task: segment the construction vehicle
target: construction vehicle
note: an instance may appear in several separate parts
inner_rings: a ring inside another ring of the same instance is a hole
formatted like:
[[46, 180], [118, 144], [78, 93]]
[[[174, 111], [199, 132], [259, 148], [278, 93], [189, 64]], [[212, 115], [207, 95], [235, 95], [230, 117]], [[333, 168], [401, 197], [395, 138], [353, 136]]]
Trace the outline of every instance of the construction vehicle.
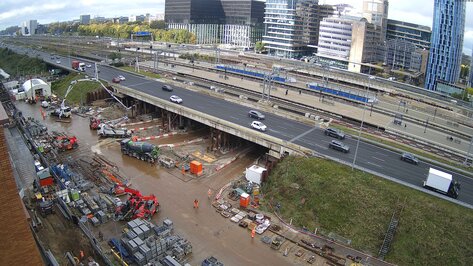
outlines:
[[159, 154], [159, 148], [152, 144], [144, 142], [134, 142], [130, 139], [129, 138], [121, 141], [121, 150], [123, 154], [145, 161], [152, 163], [156, 162], [158, 158]]
[[56, 136], [54, 141], [54, 145], [59, 151], [63, 151], [70, 150], [74, 149], [78, 147], [78, 142], [76, 137], [74, 136], [67, 136], [59, 135], [61, 136]]
[[38, 207], [40, 213], [43, 218], [47, 216], [49, 214], [53, 214], [54, 212], [53, 205], [53, 201], [49, 200], [47, 200], [39, 202]]
[[115, 185], [114, 189], [115, 193], [119, 191], [129, 194], [129, 197], [125, 204], [117, 207], [115, 215], [118, 220], [126, 220], [139, 218], [146, 219], [151, 219], [154, 214], [158, 211], [159, 203], [154, 195], [144, 196], [137, 190], [121, 185]]
[[132, 131], [125, 128], [120, 128], [116, 129], [112, 127], [102, 123], [103, 124], [100, 124], [98, 128], [97, 133], [100, 137], [106, 137], [123, 138], [127, 138], [131, 137]]
[[424, 188], [432, 190], [456, 199], [458, 197], [460, 188], [460, 183], [456, 181], [452, 178], [452, 175], [430, 167], [427, 178], [423, 184]]
[[93, 130], [97, 130], [98, 129], [100, 124], [104, 123], [106, 122], [102, 119], [97, 117], [90, 117], [89, 122], [89, 128]]

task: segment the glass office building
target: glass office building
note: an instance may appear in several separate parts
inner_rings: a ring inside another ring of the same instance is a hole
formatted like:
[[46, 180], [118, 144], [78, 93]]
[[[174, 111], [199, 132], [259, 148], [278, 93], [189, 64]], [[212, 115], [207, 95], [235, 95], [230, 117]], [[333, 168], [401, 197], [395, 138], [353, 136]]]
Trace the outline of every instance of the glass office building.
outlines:
[[167, 28], [172, 29], [185, 29], [195, 34], [198, 43], [203, 44], [226, 44], [243, 47], [252, 47], [256, 41], [261, 41], [264, 30], [263, 24], [264, 8], [264, 1], [260, 0], [166, 0], [165, 5], [165, 20]]
[[386, 39], [389, 40], [396, 39], [400, 39], [408, 41], [414, 44], [419, 48], [428, 50], [430, 49], [431, 31], [430, 27], [420, 25], [412, 23], [401, 21], [393, 20], [389, 19], [387, 23], [387, 34]]
[[316, 44], [316, 38], [318, 34], [318, 21], [317, 12], [318, 0], [266, 0], [264, 17], [265, 31], [263, 38], [263, 42], [269, 54], [281, 57], [290, 58], [300, 58], [301, 56], [311, 54], [314, 50], [307, 45], [312, 44]]
[[434, 0], [434, 17], [431, 41], [431, 47], [429, 56], [425, 84], [426, 90], [436, 90], [436, 81], [439, 80], [452, 84], [458, 81], [460, 73], [461, 61], [465, 26], [466, 4], [466, 0]]

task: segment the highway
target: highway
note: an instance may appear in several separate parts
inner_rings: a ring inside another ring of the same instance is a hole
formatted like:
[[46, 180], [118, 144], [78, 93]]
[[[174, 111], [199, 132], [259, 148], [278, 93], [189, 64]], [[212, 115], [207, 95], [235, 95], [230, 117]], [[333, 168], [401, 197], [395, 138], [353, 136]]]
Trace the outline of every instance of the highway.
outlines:
[[[173, 94], [180, 96], [183, 100], [183, 105], [194, 110], [243, 126], [249, 127], [252, 120], [247, 115], [249, 109], [240, 105], [175, 86], [173, 92], [162, 91], [162, 82], [145, 78], [107, 66], [99, 66], [101, 79], [111, 82], [112, 78], [122, 74], [126, 79], [121, 85], [146, 93], [152, 96], [167, 100]], [[427, 176], [429, 167], [433, 167], [451, 173], [461, 184], [461, 189], [458, 200], [473, 206], [473, 179], [455, 172], [449, 171], [425, 162], [420, 162], [417, 166], [401, 161], [398, 153], [361, 141], [359, 147], [356, 163], [357, 165], [370, 170], [420, 187]], [[344, 143], [350, 146], [350, 153], [346, 154], [328, 148], [328, 144], [333, 139], [324, 135], [322, 129], [304, 124], [266, 112], [266, 118], [263, 122], [268, 126], [267, 134], [280, 139], [297, 144], [310, 149], [319, 154], [338, 159], [351, 165], [355, 152], [356, 140], [348, 136]], [[51, 59], [49, 53], [35, 52], [47, 62], [55, 64], [56, 59]], [[61, 64], [68, 67], [69, 58], [61, 57]], [[85, 72], [93, 78], [93, 67]]]

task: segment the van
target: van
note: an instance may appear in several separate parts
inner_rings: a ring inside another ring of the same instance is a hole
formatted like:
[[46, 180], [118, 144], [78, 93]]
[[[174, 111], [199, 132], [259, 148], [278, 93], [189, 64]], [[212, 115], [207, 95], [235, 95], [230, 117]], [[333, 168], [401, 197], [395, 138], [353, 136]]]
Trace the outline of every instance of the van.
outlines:
[[171, 86], [167, 85], [163, 85], [162, 88], [162, 90], [171, 92], [172, 90], [173, 92], [173, 88]]

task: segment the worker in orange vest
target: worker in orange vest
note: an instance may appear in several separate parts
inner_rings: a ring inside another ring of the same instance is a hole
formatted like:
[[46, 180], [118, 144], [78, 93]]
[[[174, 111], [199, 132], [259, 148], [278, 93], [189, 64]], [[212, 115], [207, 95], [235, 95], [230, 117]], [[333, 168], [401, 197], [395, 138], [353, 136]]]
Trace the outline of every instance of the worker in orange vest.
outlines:
[[255, 232], [255, 227], [254, 227], [251, 232], [251, 237], [254, 238], [255, 236], [256, 230]]
[[198, 208], [199, 206], [199, 202], [196, 198], [194, 201], [194, 208]]

